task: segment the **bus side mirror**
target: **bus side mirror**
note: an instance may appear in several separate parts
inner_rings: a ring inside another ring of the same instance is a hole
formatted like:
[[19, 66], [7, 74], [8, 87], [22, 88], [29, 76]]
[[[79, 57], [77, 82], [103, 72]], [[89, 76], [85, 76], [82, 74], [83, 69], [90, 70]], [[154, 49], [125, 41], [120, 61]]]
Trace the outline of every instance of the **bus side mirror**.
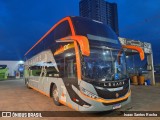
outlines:
[[119, 51], [118, 56], [118, 64], [120, 64], [121, 63], [120, 58], [122, 53], [122, 49], [125, 49], [123, 48], [134, 50], [138, 52], [140, 57], [141, 61], [144, 60], [145, 57], [143, 49], [137, 46], [127, 45], [123, 45], [121, 50]]
[[90, 55], [90, 51], [89, 42], [88, 38], [84, 36], [77, 35], [75, 36], [71, 36], [60, 39], [63, 41], [70, 41], [68, 40], [72, 41], [71, 40], [78, 42], [79, 45], [82, 53], [83, 55], [88, 56]]

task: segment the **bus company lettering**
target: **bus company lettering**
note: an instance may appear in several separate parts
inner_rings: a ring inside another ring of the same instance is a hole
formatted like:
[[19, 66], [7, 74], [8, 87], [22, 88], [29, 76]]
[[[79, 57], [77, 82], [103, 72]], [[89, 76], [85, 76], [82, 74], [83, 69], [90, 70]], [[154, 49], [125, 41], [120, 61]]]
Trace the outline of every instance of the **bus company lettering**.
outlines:
[[126, 83], [123, 81], [119, 81], [121, 82], [110, 82], [104, 83], [104, 86], [107, 87], [116, 87], [124, 85]]

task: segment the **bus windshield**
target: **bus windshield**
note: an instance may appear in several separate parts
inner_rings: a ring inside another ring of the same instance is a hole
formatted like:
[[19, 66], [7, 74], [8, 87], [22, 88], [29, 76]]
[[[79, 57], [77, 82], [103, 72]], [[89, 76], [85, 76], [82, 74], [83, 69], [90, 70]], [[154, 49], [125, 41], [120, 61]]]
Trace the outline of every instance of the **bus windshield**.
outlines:
[[109, 26], [102, 23], [101, 22], [89, 19], [85, 19], [81, 17], [72, 17], [73, 24], [75, 29], [76, 35], [82, 35], [87, 37], [89, 41], [90, 51], [90, 56], [82, 56], [82, 78], [85, 80], [97, 80], [106, 81], [117, 80], [121, 80], [126, 78], [126, 69], [125, 58], [124, 53], [122, 53], [120, 58], [121, 63], [119, 66], [117, 58], [119, 50], [121, 49], [121, 45], [116, 34], [115, 33]]
[[87, 56], [83, 56], [82, 63], [82, 76], [84, 80], [108, 81], [117, 80], [122, 80], [126, 78], [126, 71], [125, 58], [124, 53], [122, 53], [120, 58], [121, 63], [119, 66], [118, 62], [117, 57], [119, 50], [115, 49], [107, 48], [91, 47], [91, 52], [89, 57]]

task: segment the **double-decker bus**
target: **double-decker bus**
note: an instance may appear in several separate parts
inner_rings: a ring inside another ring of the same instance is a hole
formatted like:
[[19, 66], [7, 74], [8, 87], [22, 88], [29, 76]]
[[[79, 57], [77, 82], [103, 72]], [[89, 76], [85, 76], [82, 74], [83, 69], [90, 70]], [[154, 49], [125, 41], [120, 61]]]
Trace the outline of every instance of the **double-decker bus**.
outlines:
[[63, 104], [69, 107], [79, 111], [104, 111], [111, 110], [119, 108], [123, 106], [129, 102], [131, 98], [130, 81], [127, 76], [126, 69], [125, 55], [123, 49], [130, 49], [138, 51], [142, 60], [144, 59], [144, 53], [142, 49], [134, 46], [121, 46], [117, 36], [116, 35], [109, 26], [105, 25], [101, 22], [81, 17], [66, 17], [61, 20], [56, 24], [25, 54], [25, 82], [27, 86], [36, 90], [44, 94], [49, 97], [53, 97], [53, 102], [57, 105]]

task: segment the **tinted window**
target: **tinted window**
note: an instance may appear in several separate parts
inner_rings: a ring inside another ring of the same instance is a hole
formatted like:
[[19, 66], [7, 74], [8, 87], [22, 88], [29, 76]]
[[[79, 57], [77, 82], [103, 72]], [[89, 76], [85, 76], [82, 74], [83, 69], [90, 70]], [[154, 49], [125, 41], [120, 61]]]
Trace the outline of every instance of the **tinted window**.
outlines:
[[59, 70], [59, 76], [65, 78], [63, 77], [68, 78], [76, 78], [77, 74], [76, 75], [77, 70], [76, 65], [76, 59], [75, 52], [74, 48], [70, 48], [72, 49], [67, 50], [60, 54], [54, 56], [57, 66]]
[[0, 69], [5, 69], [7, 66], [8, 65], [0, 65]]
[[52, 51], [56, 50], [55, 45], [55, 40], [65, 37], [69, 36], [71, 35], [71, 31], [68, 21], [65, 21], [61, 23], [49, 34], [38, 44], [27, 54], [27, 57], [28, 59], [35, 55], [44, 50], [51, 49]]
[[96, 21], [89, 19], [81, 17], [72, 17], [72, 20], [76, 34], [77, 35], [81, 35], [85, 36], [89, 39], [90, 45], [91, 47], [92, 45], [105, 46], [115, 48], [121, 48], [120, 43], [117, 36], [113, 30], [107, 25], [104, 24], [97, 21]]
[[56, 27], [54, 31], [54, 40], [56, 40], [64, 37], [69, 36], [71, 35], [71, 31], [68, 21], [65, 21], [63, 22]]
[[42, 76], [40, 75], [47, 77], [55, 77], [58, 73], [58, 72], [55, 67], [55, 66], [52, 65], [52, 63], [48, 63], [50, 62], [46, 63], [45, 64], [49, 65], [45, 67], [45, 72], [44, 69], [42, 73], [42, 66], [35, 66], [37, 65], [29, 67], [30, 71], [30, 76]]
[[77, 35], [82, 35], [87, 36], [87, 34], [89, 34], [99, 36], [108, 38], [113, 39], [117, 39], [117, 36], [116, 35], [110, 27], [99, 22], [97, 22], [93, 20], [81, 17], [73, 17], [72, 19], [75, 29]]

